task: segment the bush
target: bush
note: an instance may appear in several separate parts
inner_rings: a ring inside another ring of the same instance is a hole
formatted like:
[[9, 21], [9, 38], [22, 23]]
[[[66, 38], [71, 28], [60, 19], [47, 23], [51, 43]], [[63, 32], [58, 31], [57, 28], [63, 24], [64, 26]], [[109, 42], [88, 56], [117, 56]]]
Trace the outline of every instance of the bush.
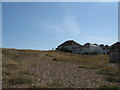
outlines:
[[50, 83], [46, 83], [46, 86], [49, 88], [64, 88], [65, 87], [63, 83], [62, 83], [57, 80], [54, 80]]
[[30, 74], [32, 73], [27, 70], [21, 70], [20, 73], [25, 74]]
[[8, 83], [14, 85], [19, 85], [31, 83], [32, 81], [30, 78], [26, 77], [18, 76], [14, 76], [16, 77], [13, 77], [9, 79], [8, 78]]
[[120, 90], [120, 88], [118, 86], [108, 85], [103, 85], [98, 88], [114, 88], [116, 90]]
[[78, 68], [90, 69], [97, 69], [95, 67], [91, 66], [78, 66]]
[[107, 81], [112, 82], [120, 82], [120, 80], [116, 77], [115, 77], [110, 76], [106, 78]]
[[102, 74], [107, 75], [111, 72], [108, 70], [101, 70], [97, 72], [99, 73], [97, 74]]
[[105, 70], [102, 70], [98, 71], [98, 74], [102, 74], [112, 76], [119, 76], [120, 74], [119, 73], [115, 71]]

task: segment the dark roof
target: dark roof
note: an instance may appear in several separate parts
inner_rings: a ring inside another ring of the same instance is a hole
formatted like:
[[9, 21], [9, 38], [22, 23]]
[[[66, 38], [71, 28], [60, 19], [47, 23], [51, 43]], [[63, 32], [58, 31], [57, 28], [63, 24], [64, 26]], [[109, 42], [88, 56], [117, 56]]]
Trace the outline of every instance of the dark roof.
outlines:
[[120, 42], [118, 42], [114, 44], [110, 47], [110, 51], [116, 52], [114, 51], [116, 51], [120, 52]]
[[89, 47], [93, 44], [89, 43], [87, 43], [82, 46], [84, 47]]
[[100, 44], [99, 46], [104, 47], [104, 44]]
[[93, 45], [99, 45], [95, 43], [94, 43]]
[[76, 42], [72, 40], [68, 40], [70, 41], [66, 41], [60, 45], [58, 46], [82, 46]]
[[109, 45], [105, 45], [104, 47], [109, 47]]

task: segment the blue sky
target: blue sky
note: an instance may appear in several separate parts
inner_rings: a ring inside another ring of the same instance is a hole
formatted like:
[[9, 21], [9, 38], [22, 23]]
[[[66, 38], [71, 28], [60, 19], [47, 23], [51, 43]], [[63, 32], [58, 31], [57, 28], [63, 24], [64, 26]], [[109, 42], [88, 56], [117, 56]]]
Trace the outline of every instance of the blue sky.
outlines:
[[110, 45], [118, 41], [118, 3], [116, 2], [55, 2], [35, 2], [16, 2], [18, 3], [11, 2], [13, 3], [7, 2], [3, 2], [2, 5], [3, 5], [2, 10], [2, 20], [3, 28], [2, 26], [3, 31], [2, 32], [3, 38], [2, 36], [3, 47], [6, 48], [12, 48], [29, 49], [33, 49], [48, 50], [54, 48], [55, 48], [60, 44], [67, 40], [74, 40], [83, 45], [84, 44], [88, 42], [93, 43], [102, 44], [106, 44]]

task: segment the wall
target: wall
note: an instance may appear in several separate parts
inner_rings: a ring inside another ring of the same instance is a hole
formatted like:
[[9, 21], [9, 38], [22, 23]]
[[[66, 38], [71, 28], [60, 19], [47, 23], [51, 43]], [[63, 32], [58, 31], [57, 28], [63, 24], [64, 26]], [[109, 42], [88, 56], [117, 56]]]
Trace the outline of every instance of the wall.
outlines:
[[120, 64], [120, 52], [110, 52], [110, 60], [111, 64], [113, 62], [119, 62]]
[[99, 46], [94, 45], [89, 47], [85, 47], [73, 46], [61, 46], [60, 45], [59, 50], [62, 48], [64, 48], [68, 50], [69, 51], [73, 52], [74, 53], [78, 53], [82, 54], [86, 53], [90, 54], [94, 53], [101, 54], [105, 53], [105, 54], [109, 51], [105, 50], [104, 50]]
[[63, 48], [68, 50], [69, 51], [73, 52], [74, 53], [80, 53], [81, 49], [79, 46], [62, 46], [60, 47], [59, 48], [59, 49]]
[[95, 52], [99, 54], [103, 53], [102, 52], [102, 48], [101, 48], [98, 46], [91, 46], [89, 47], [83, 47], [81, 52], [82, 54], [87, 53], [92, 54], [90, 53], [95, 53]]

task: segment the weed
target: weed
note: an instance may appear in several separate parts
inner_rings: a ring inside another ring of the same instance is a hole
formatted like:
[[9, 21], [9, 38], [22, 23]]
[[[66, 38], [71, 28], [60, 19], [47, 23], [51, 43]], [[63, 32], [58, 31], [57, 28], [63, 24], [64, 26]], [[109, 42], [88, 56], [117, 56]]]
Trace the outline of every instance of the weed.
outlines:
[[37, 65], [35, 64], [31, 65], [34, 67]]
[[65, 87], [62, 83], [57, 80], [53, 80], [53, 81], [46, 84], [47, 87], [52, 88], [64, 88]]
[[4, 71], [3, 74], [6, 75], [10, 75], [12, 73], [8, 71]]
[[18, 67], [16, 65], [11, 63], [12, 64], [6, 64], [5, 67], [7, 67], [9, 69], [16, 69]]
[[102, 85], [98, 88], [114, 88], [116, 90], [120, 90], [120, 88], [118, 86], [110, 85]]
[[45, 56], [50, 56], [47, 54], [45, 54]]
[[27, 70], [26, 70], [19, 71], [23, 74], [29, 74], [31, 73]]
[[101, 70], [97, 72], [99, 73], [97, 74], [102, 74], [107, 75], [111, 72], [108, 70]]
[[17, 85], [28, 84], [32, 82], [32, 80], [30, 78], [22, 76], [15, 76], [13, 77], [12, 77], [8, 79], [8, 83], [12, 85]]
[[110, 77], [106, 77], [106, 80], [110, 82], [120, 82], [120, 81], [118, 77], [108, 76]]
[[53, 58], [53, 61], [60, 61], [55, 58]]
[[78, 66], [78, 68], [82, 68], [89, 69], [97, 69], [95, 67], [89, 66]]
[[119, 74], [117, 70], [116, 71], [114, 70], [115, 71], [110, 70], [106, 70], [104, 69], [99, 71], [98, 70], [98, 74], [101, 74], [111, 76], [119, 76]]
[[45, 86], [41, 85], [33, 85], [29, 88], [47, 88]]

